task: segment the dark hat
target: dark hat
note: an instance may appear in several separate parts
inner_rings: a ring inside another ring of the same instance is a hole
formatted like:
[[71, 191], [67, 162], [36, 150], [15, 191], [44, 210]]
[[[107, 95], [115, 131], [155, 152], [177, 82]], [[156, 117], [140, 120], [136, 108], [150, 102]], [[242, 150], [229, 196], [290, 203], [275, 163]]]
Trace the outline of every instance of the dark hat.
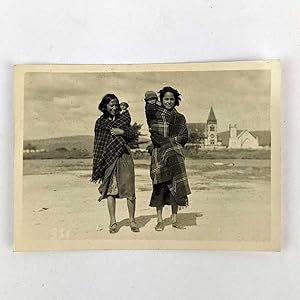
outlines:
[[145, 94], [145, 101], [149, 100], [150, 99], [154, 99], [152, 98], [158, 99], [158, 97], [156, 93], [157, 92], [151, 91], [147, 91]]

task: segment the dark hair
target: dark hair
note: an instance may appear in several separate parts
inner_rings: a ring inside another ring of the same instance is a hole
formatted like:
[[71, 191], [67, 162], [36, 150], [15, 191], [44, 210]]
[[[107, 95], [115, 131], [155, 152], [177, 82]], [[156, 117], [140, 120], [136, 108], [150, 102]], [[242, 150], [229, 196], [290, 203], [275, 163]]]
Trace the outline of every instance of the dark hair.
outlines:
[[122, 105], [126, 107], [127, 109], [129, 106], [130, 105], [126, 102], [122, 102], [121, 101], [120, 106]]
[[[107, 114], [107, 105], [110, 101], [116, 99], [119, 103], [119, 101], [116, 95], [112, 94], [106, 94], [102, 99], [98, 106], [98, 110], [99, 110], [105, 114]], [[119, 109], [120, 111], [120, 108]]]
[[162, 102], [163, 98], [166, 93], [169, 92], [173, 94], [175, 99], [175, 106], [179, 106], [179, 101], [181, 101], [180, 95], [182, 95], [178, 92], [179, 91], [175, 89], [170, 86], [167, 86], [163, 88], [157, 93], [159, 93], [159, 97], [162, 104]]

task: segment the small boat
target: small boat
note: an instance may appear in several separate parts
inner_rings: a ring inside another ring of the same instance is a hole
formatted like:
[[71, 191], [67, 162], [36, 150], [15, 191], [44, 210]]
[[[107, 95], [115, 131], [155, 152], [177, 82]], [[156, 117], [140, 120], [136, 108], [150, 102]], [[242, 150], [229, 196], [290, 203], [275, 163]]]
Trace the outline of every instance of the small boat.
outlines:
[[234, 166], [234, 163], [226, 163], [218, 162], [214, 162], [213, 165], [216, 166]]
[[214, 162], [213, 165], [216, 166], [221, 166], [225, 165], [225, 163], [219, 162]]

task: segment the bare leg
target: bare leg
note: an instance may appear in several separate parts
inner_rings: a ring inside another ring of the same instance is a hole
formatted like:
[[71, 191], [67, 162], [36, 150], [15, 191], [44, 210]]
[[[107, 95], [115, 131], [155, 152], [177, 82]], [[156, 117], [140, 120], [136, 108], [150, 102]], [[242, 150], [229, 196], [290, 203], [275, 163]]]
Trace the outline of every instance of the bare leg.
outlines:
[[107, 201], [108, 207], [110, 218], [110, 225], [114, 225], [112, 224], [116, 223], [115, 211], [116, 205], [116, 201], [114, 197], [112, 196], [108, 196]]
[[177, 218], [178, 206], [177, 204], [173, 204], [171, 207], [172, 211], [172, 217], [171, 215], [172, 220], [172, 224], [173, 223], [177, 222]]
[[135, 198], [127, 198], [127, 204], [128, 208], [129, 216], [130, 223], [129, 223], [131, 230], [131, 231], [135, 232], [139, 232], [140, 231], [135, 221]]
[[179, 229], [185, 229], [187, 228], [177, 223], [177, 218], [178, 206], [177, 204], [173, 204], [172, 207], [172, 227]]
[[158, 223], [160, 222], [164, 222], [163, 221], [162, 215], [163, 209], [162, 205], [161, 207], [157, 207], [157, 213]]
[[130, 222], [135, 222], [135, 198], [127, 198], [127, 205], [129, 214], [129, 218]]
[[157, 224], [155, 228], [156, 231], [163, 231], [164, 229], [163, 219], [162, 217], [163, 207], [161, 206], [162, 207], [157, 207], [157, 216], [158, 220]]

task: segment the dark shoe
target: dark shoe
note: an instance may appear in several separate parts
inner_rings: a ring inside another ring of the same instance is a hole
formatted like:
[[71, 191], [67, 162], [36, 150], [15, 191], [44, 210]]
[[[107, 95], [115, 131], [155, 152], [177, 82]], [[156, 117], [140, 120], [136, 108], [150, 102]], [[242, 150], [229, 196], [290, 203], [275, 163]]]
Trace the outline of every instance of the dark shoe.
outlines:
[[135, 221], [131, 221], [130, 224], [130, 228], [132, 232], [140, 232], [140, 230], [137, 225]]
[[114, 223], [110, 225], [109, 229], [109, 233], [117, 233], [118, 229], [117, 223]]
[[173, 229], [174, 228], [183, 230], [187, 228], [186, 227], [181, 225], [177, 222], [174, 222], [172, 225]]
[[163, 222], [158, 222], [156, 226], [155, 225], [155, 230], [158, 231], [163, 231], [164, 230], [164, 226]]

